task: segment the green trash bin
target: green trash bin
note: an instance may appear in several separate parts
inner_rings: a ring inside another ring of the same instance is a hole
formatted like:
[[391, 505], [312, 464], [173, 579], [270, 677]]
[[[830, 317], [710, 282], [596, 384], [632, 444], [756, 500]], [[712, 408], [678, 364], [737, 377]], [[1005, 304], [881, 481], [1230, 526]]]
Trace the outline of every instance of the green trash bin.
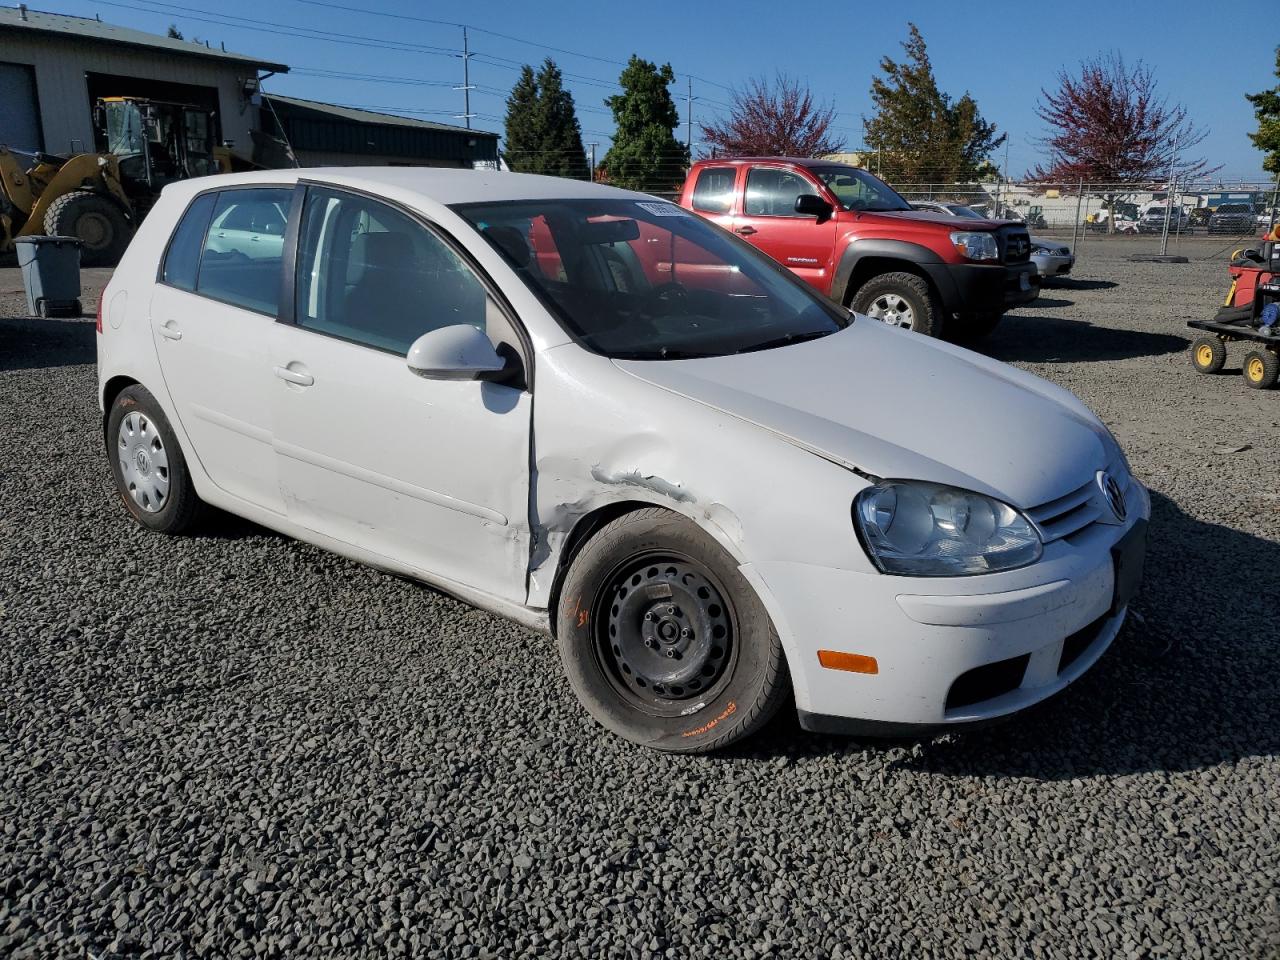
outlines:
[[42, 317], [78, 317], [82, 316], [80, 270], [81, 240], [71, 237], [36, 235], [15, 238], [14, 242], [30, 314]]

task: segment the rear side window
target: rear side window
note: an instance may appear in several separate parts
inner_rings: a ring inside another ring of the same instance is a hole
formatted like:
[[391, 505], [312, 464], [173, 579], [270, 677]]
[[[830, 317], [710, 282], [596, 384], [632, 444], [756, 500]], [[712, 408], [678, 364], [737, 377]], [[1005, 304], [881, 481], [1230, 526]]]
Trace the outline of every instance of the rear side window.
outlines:
[[794, 208], [797, 198], [802, 195], [817, 195], [817, 190], [805, 179], [798, 174], [786, 169], [774, 167], [752, 167], [748, 173], [744, 203], [744, 214], [750, 216], [799, 217]]
[[285, 224], [292, 193], [289, 188], [246, 188], [222, 191], [218, 194], [200, 260], [196, 292], [215, 299], [258, 312], [274, 316], [278, 309]]
[[162, 275], [163, 282], [187, 291], [195, 291], [200, 258], [207, 229], [216, 200], [216, 194], [208, 193], [198, 197], [189, 207], [175, 230], [166, 255]]
[[694, 209], [701, 212], [724, 214], [731, 210], [736, 173], [736, 169], [732, 167], [709, 167], [701, 170], [695, 183], [691, 202]]

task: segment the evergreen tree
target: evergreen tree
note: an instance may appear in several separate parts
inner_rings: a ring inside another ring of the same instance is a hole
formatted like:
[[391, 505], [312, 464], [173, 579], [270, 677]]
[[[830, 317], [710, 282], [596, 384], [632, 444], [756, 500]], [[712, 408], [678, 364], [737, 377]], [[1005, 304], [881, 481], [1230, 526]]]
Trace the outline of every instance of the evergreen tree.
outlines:
[[503, 157], [509, 168], [517, 172], [539, 172], [541, 140], [537, 82], [532, 67], [525, 64], [507, 100]]
[[552, 59], [547, 58], [537, 76], [538, 100], [536, 115], [540, 142], [540, 160], [538, 172], [577, 179], [587, 179], [589, 174], [587, 161], [572, 93], [564, 89], [561, 71]]
[[[1256, 147], [1264, 153], [1263, 168], [1270, 172], [1280, 174], [1280, 83], [1274, 88], [1245, 96], [1254, 107], [1258, 123], [1258, 131], [1248, 135]], [[1276, 50], [1276, 76], [1280, 79], [1280, 48]]]
[[667, 86], [674, 81], [674, 73], [669, 64], [658, 66], [633, 54], [618, 80], [624, 91], [603, 101], [613, 112], [616, 128], [612, 145], [600, 164], [606, 180], [619, 186], [650, 192], [675, 189], [683, 179], [688, 162], [688, 150], [672, 134], [679, 124], [679, 116]]
[[1007, 139], [1004, 134], [997, 135], [995, 125], [983, 120], [973, 99], [967, 92], [955, 101], [938, 87], [922, 36], [914, 23], [910, 23], [910, 38], [902, 44], [907, 56], [902, 64], [884, 56], [880, 65], [885, 77], [874, 77], [870, 94], [878, 112], [863, 122], [867, 144], [876, 151], [885, 176], [899, 183], [970, 181], [991, 171], [990, 154]]

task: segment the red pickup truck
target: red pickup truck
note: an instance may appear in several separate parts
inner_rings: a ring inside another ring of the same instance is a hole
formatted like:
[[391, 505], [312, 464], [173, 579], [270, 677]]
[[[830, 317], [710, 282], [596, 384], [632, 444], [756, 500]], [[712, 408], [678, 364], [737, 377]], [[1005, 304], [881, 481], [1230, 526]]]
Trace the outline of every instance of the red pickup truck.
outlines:
[[1040, 288], [1026, 227], [1012, 222], [972, 220], [916, 211], [886, 183], [859, 168], [818, 159], [741, 158], [698, 161], [692, 168], [681, 193], [680, 204], [742, 237], [834, 300], [864, 314], [929, 335], [968, 341], [990, 333], [1006, 310], [1036, 298]]

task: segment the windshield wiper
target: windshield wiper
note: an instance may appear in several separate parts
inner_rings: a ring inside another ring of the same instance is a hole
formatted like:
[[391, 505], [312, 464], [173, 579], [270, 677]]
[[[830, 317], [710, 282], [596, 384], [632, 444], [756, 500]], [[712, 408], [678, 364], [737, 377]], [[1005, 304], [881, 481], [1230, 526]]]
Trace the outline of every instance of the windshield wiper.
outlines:
[[827, 336], [837, 331], [809, 331], [807, 332], [795, 332], [747, 346], [736, 350], [737, 354], [771, 349], [808, 341]]

